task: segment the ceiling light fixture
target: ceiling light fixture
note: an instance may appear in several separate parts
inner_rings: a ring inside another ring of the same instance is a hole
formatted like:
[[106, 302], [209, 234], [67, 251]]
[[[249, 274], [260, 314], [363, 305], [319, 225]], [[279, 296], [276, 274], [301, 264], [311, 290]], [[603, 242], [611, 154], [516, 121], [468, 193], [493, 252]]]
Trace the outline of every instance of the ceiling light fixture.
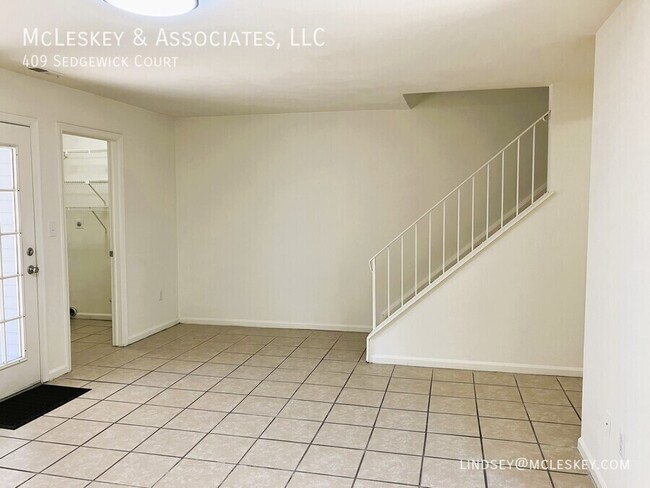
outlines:
[[187, 13], [198, 7], [199, 0], [104, 0], [109, 4], [126, 11], [140, 15], [160, 17], [164, 17], [175, 16]]

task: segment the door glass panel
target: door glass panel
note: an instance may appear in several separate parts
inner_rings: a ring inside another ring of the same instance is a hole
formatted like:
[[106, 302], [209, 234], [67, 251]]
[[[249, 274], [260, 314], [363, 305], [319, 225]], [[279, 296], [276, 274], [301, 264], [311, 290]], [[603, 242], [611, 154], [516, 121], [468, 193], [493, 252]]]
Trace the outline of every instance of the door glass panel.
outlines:
[[16, 186], [16, 174], [17, 170], [15, 149], [0, 145], [0, 367], [12, 362], [20, 360], [24, 357], [24, 347], [23, 343], [24, 331], [24, 319], [22, 311], [22, 276], [20, 263], [21, 237], [18, 215], [18, 192]]

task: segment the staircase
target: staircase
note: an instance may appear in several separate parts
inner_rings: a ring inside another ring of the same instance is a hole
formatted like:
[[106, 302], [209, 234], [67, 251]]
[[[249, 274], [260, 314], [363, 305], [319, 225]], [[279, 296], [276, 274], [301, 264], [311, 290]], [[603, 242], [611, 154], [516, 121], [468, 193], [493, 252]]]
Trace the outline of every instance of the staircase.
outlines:
[[540, 205], [550, 196], [547, 185], [548, 151], [548, 129], [549, 111], [544, 114], [391, 241], [368, 261], [372, 275], [372, 298], [373, 330], [368, 339], [393, 321], [523, 218]]

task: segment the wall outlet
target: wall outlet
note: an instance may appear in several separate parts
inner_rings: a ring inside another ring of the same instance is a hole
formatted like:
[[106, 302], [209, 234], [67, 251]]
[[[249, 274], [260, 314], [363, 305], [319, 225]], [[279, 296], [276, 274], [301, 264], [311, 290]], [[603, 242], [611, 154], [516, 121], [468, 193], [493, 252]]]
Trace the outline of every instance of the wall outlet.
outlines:
[[619, 433], [619, 455], [621, 459], [625, 459], [625, 438], [623, 432]]

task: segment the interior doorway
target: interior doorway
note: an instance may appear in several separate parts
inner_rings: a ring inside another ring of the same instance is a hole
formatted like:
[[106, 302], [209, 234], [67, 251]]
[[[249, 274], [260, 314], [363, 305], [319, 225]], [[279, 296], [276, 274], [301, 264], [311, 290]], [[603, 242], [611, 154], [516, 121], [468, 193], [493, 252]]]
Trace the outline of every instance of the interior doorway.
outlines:
[[112, 265], [111, 261], [112, 247], [110, 173], [109, 168], [109, 143], [105, 140], [64, 133], [62, 137], [66, 242], [67, 248], [69, 304], [73, 367], [81, 361], [75, 361], [75, 357], [97, 345], [115, 345], [113, 327]]

